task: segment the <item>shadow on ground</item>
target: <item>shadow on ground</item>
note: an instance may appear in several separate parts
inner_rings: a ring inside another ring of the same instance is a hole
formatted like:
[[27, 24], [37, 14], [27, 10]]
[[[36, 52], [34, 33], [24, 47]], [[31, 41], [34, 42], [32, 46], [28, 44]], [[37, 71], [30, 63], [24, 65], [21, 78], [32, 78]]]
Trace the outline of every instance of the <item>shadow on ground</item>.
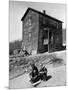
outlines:
[[[47, 81], [53, 77], [50, 75], [48, 75], [45, 81]], [[37, 87], [41, 82], [38, 83], [33, 85], [33, 87]]]
[[50, 75], [48, 75], [46, 79], [46, 81], [47, 81], [53, 77]]

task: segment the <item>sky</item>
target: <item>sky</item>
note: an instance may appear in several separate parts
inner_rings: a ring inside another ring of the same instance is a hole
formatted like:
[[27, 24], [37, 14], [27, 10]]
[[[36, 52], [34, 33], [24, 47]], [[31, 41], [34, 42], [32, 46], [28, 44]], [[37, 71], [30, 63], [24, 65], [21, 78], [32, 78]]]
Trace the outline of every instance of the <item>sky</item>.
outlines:
[[33, 2], [18, 1], [10, 1], [9, 4], [9, 30], [10, 28], [9, 33], [9, 41], [11, 42], [17, 40], [22, 40], [22, 24], [21, 19], [26, 11], [28, 7], [30, 7], [34, 9], [38, 10], [42, 12], [44, 10], [46, 10], [46, 14], [47, 14], [60, 20], [64, 22], [63, 23], [62, 27], [65, 28], [66, 28], [66, 5], [64, 4], [51, 3], [47, 3]]

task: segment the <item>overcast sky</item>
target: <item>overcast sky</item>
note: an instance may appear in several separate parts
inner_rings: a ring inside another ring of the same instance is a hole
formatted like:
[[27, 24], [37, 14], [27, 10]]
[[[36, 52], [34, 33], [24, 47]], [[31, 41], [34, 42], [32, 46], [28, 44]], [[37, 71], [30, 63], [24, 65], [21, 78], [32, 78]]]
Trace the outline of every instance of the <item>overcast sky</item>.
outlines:
[[42, 12], [42, 10], [46, 10], [46, 13], [51, 16], [56, 18], [64, 22], [63, 24], [63, 28], [67, 27], [66, 26], [66, 5], [64, 4], [59, 4], [45, 3], [31, 2], [16, 1], [10, 1], [10, 6], [9, 4], [10, 12], [9, 14], [10, 18], [10, 22], [9, 23], [10, 27], [9, 25], [10, 31], [10, 39], [8, 40], [12, 41], [17, 40], [22, 40], [22, 24], [21, 19], [24, 14], [26, 11], [28, 7], [29, 7], [33, 8]]

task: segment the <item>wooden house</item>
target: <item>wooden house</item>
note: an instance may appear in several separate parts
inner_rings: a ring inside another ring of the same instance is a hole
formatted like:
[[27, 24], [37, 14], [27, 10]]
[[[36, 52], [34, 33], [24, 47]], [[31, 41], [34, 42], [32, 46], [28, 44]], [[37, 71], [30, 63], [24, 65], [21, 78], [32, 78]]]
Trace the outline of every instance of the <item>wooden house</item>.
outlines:
[[28, 8], [25, 13], [21, 20], [22, 22], [22, 37], [23, 43], [25, 47], [25, 48], [28, 52], [32, 52], [32, 54], [41, 53], [47, 52], [51, 52], [61, 50], [62, 46], [62, 42], [63, 44], [62, 39], [62, 21], [59, 20], [46, 14], [45, 10], [42, 11], [44, 12], [41, 12], [31, 8]]

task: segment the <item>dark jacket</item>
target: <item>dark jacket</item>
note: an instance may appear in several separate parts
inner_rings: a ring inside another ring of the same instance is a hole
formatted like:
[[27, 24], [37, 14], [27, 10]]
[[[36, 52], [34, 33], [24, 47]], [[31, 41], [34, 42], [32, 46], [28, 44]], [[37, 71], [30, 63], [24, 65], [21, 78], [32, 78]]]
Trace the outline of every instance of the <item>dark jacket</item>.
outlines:
[[37, 67], [34, 65], [32, 68], [32, 77], [36, 77], [34, 76], [38, 75], [39, 72], [38, 71]]
[[40, 72], [46, 72], [47, 74], [47, 68], [43, 67], [40, 69]]

